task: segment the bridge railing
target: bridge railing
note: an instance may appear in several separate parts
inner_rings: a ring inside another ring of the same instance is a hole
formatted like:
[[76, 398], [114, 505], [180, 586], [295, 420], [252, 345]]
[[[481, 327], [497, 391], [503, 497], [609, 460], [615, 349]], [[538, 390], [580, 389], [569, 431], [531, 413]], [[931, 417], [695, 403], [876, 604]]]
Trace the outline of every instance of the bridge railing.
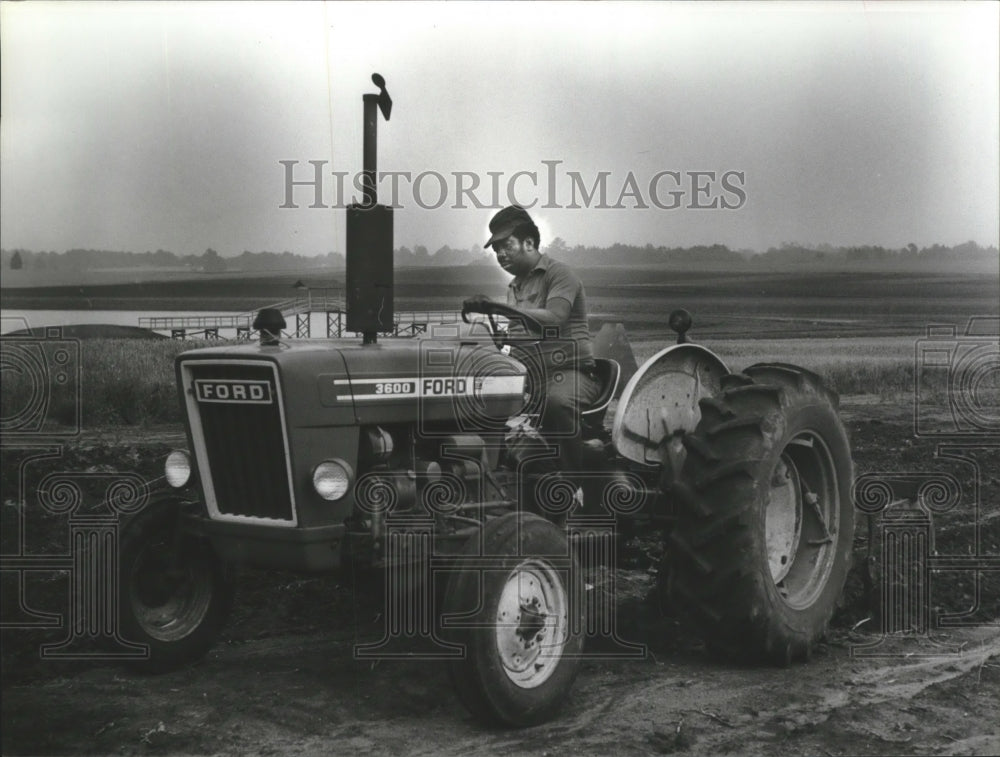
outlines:
[[[140, 327], [155, 331], [169, 331], [176, 339], [202, 334], [207, 338], [218, 338], [220, 329], [231, 329], [237, 331], [237, 338], [244, 338], [252, 329], [252, 323], [258, 311], [229, 315], [149, 316], [139, 317]], [[308, 323], [312, 313], [327, 313], [327, 335], [339, 337], [344, 335], [346, 323], [346, 310], [343, 300], [336, 298], [312, 298], [308, 301], [298, 298], [273, 303], [264, 307], [280, 310], [289, 322], [288, 337], [309, 336], [310, 330]], [[400, 311], [395, 313], [392, 328], [380, 333], [386, 336], [412, 337], [427, 333], [432, 324], [460, 322], [461, 316], [460, 311], [442, 310]], [[329, 315], [334, 315], [332, 323]]]
[[227, 328], [250, 327], [255, 314], [235, 314], [233, 315], [202, 315], [180, 316], [161, 316], [139, 317], [139, 327], [153, 330], [166, 330], [176, 328]]

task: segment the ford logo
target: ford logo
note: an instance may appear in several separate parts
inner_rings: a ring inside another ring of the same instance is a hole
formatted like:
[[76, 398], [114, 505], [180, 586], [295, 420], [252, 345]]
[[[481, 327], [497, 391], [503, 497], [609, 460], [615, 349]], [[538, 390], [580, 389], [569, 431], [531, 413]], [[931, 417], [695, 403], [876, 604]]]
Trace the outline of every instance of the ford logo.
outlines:
[[269, 381], [239, 380], [195, 380], [195, 397], [200, 402], [268, 404], [272, 402], [271, 387]]

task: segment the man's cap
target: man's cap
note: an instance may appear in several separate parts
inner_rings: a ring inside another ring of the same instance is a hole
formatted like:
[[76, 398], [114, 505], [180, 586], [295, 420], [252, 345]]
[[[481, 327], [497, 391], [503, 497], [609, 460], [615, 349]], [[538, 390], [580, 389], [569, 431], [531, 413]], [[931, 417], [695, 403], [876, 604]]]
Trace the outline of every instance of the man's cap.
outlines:
[[494, 215], [489, 224], [491, 236], [483, 248], [488, 248], [495, 243], [506, 239], [520, 226], [534, 223], [527, 211], [521, 206], [513, 205], [502, 209]]

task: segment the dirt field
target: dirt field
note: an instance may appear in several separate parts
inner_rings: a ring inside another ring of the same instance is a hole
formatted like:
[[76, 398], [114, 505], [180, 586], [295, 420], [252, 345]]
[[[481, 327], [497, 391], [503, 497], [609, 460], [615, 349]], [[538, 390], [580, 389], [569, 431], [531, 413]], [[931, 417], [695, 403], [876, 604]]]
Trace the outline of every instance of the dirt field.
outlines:
[[586, 663], [564, 715], [549, 724], [521, 731], [486, 731], [471, 721], [451, 694], [443, 668], [434, 662], [396, 661], [374, 665], [351, 660], [354, 631], [346, 623], [330, 631], [286, 635], [225, 645], [195, 668], [157, 678], [136, 678], [105, 667], [4, 689], [4, 754], [490, 754], [572, 755], [641, 754], [996, 754], [1000, 744], [996, 721], [996, 700], [1000, 687], [1000, 635], [982, 628], [948, 637], [965, 649], [955, 658], [860, 660], [849, 657], [848, 636], [840, 633], [808, 665], [784, 670], [735, 669], [711, 663], [698, 651], [658, 641], [645, 661]]
[[[141, 677], [107, 662], [40, 660], [39, 644], [64, 638], [66, 630], [3, 632], [2, 750], [4, 754], [549, 754], [996, 754], [1000, 749], [996, 703], [1000, 697], [1000, 594], [996, 574], [981, 573], [978, 585], [956, 571], [935, 574], [930, 598], [936, 612], [974, 610], [967, 627], [890, 640], [874, 650], [888, 656], [863, 656], [861, 646], [882, 639], [860, 569], [851, 577], [844, 606], [828, 639], [809, 663], [787, 669], [738, 667], [713, 661], [660, 598], [642, 546], [622, 556], [623, 569], [617, 572], [619, 635], [647, 647], [641, 660], [587, 660], [563, 716], [545, 725], [522, 731], [485, 730], [472, 721], [452, 695], [442, 663], [418, 659], [427, 642], [403, 639], [392, 648], [413, 658], [375, 662], [353, 659], [353, 645], [382, 638], [382, 605], [376, 583], [345, 585], [334, 579], [244, 571], [235, 613], [220, 643], [200, 665], [160, 677]], [[846, 398], [843, 408], [859, 473], [934, 470], [949, 462], [935, 456], [937, 440], [914, 438], [912, 408], [877, 403], [870, 398]], [[959, 506], [933, 521], [939, 553], [1000, 553], [1000, 457], [995, 449], [980, 450], [980, 468], [954, 469], [963, 490]], [[163, 451], [183, 441], [175, 429], [154, 432], [88, 434], [58, 462], [71, 470], [155, 472]], [[27, 599], [38, 609], [65, 612], [66, 578], [54, 573], [27, 584]], [[17, 468], [8, 448], [3, 459], [4, 492], [16, 483]], [[855, 562], [867, 554], [866, 520], [860, 517]], [[616, 648], [608, 640], [593, 639], [588, 651], [610, 653]]]

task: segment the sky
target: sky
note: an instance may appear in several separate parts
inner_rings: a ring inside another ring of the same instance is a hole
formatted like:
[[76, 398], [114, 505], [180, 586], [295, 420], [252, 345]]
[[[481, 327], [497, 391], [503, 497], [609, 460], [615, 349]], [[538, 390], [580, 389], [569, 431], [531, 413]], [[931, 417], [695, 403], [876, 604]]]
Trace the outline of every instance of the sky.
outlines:
[[485, 243], [491, 213], [512, 201], [529, 207], [542, 231], [542, 244], [558, 236], [571, 245], [724, 245], [761, 251], [786, 242], [833, 245], [998, 244], [1000, 208], [1000, 3], [549, 3], [141, 3], [3, 2], [0, 9], [0, 246], [38, 250], [85, 248], [201, 254], [208, 246], [225, 255], [264, 250], [312, 255], [344, 250], [345, 205], [361, 195], [351, 186], [362, 165], [362, 94], [378, 92], [370, 77], [380, 72], [394, 104], [390, 119], [378, 123], [378, 170], [396, 173], [379, 181], [379, 202], [394, 205], [394, 245], [465, 248]]

